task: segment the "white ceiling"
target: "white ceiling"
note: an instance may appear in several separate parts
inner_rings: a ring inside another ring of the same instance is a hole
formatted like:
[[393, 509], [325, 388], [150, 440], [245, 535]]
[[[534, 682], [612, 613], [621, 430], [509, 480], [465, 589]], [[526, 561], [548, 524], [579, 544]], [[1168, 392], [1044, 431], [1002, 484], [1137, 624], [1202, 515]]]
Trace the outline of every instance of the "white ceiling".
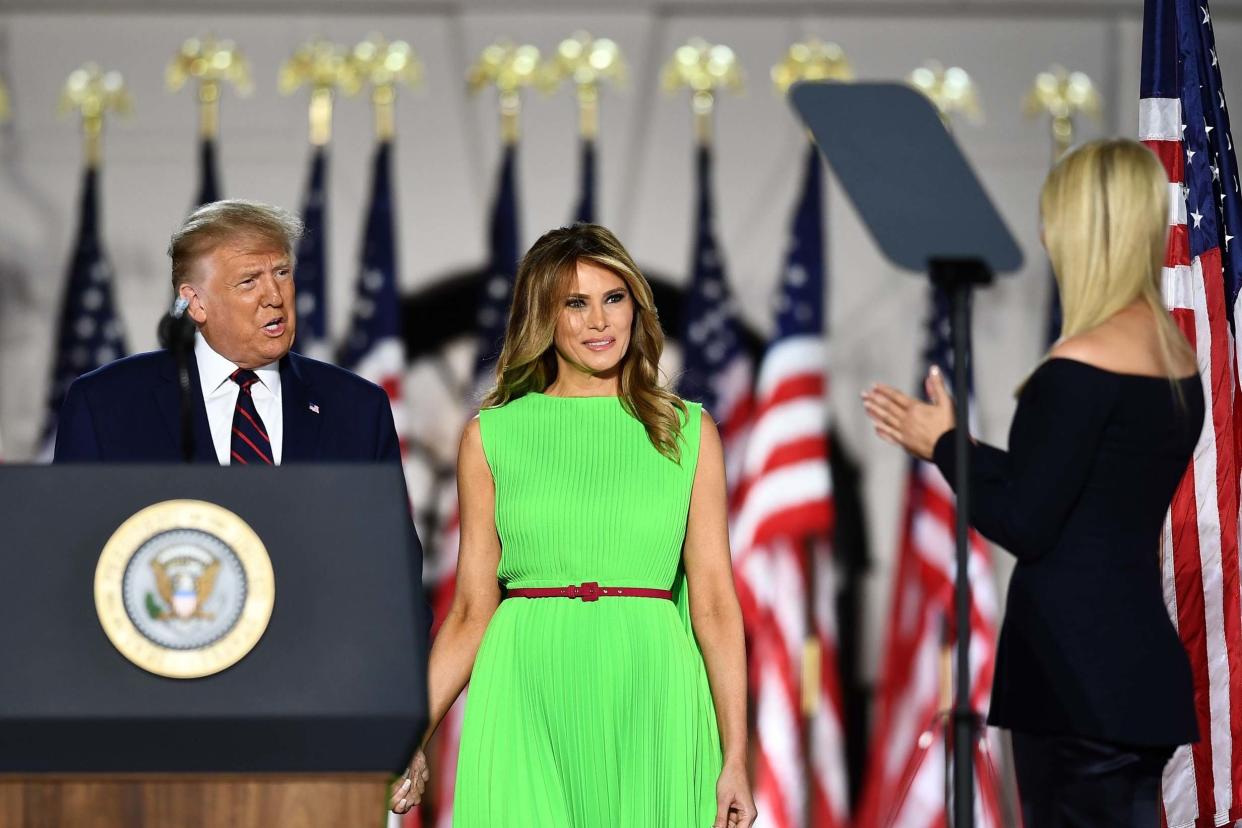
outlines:
[[[485, 11], [556, 13], [579, 11], [606, 12], [633, 12], [671, 16], [719, 12], [723, 14], [789, 14], [830, 12], [843, 15], [910, 14], [942, 13], [1026, 16], [1054, 11], [1060, 15], [1103, 16], [1141, 16], [1142, 0], [0, 0], [0, 11], [97, 13], [111, 10], [132, 12], [173, 13], [251, 12], [264, 13], [288, 11], [349, 14], [382, 13], [438, 14]], [[1242, 15], [1242, 0], [1212, 0], [1213, 12], [1232, 17]]]

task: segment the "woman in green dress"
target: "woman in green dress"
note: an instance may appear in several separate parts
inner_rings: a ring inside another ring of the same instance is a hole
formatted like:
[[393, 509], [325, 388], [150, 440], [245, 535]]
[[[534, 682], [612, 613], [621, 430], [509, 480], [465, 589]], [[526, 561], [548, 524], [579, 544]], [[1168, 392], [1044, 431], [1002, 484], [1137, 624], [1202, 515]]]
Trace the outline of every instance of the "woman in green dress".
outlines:
[[423, 746], [469, 680], [453, 808], [454, 828], [732, 828], [752, 826], [756, 813], [746, 769], [746, 668], [740, 608], [734, 590], [727, 533], [724, 467], [718, 429], [698, 404], [683, 401], [660, 385], [658, 364], [664, 341], [649, 286], [619, 241], [604, 227], [582, 224], [547, 232], [526, 254], [519, 269], [495, 386], [462, 436], [457, 469], [461, 531], [455, 599], [431, 650], [429, 673], [430, 726], [406, 773], [392, 786], [392, 809], [401, 814], [419, 802], [428, 776]]

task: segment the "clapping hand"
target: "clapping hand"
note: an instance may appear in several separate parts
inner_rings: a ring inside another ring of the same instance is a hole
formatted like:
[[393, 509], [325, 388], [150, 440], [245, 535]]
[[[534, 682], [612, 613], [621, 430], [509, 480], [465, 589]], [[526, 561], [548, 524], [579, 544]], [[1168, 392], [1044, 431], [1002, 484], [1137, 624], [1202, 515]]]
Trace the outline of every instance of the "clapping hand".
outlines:
[[884, 440], [900, 447], [921, 460], [930, 460], [936, 443], [941, 436], [955, 426], [953, 402], [940, 371], [933, 365], [925, 381], [924, 387], [930, 402], [925, 403], [913, 398], [890, 386], [878, 384], [862, 394], [865, 411], [873, 422], [877, 434]]
[[393, 783], [390, 798], [391, 810], [397, 814], [404, 814], [421, 802], [426, 783], [429, 778], [429, 772], [424, 751], [420, 748], [415, 754], [409, 766], [403, 774]]

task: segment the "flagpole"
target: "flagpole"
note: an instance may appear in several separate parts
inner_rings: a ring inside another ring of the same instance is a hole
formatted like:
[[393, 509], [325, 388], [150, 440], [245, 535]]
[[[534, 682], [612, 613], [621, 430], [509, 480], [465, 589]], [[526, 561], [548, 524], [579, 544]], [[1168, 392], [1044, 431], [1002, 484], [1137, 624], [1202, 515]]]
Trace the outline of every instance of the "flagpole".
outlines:
[[[813, 780], [815, 776], [811, 725], [822, 701], [820, 691], [824, 656], [818, 634], [814, 597], [819, 594], [818, 571], [814, 558], [816, 552], [812, 543], [803, 543], [799, 551], [807, 585], [804, 606], [804, 636], [801, 667], [801, 716], [800, 737], [804, 779]], [[854, 72], [841, 47], [835, 43], [824, 43], [815, 37], [792, 45], [782, 60], [772, 67], [771, 74], [776, 93], [783, 98], [793, 84], [802, 81], [825, 81], [848, 82], [854, 80]], [[804, 803], [803, 825], [814, 825], [813, 797], [807, 796]]]
[[[979, 726], [973, 706], [969, 643], [971, 638], [971, 590], [969, 576], [969, 486], [964, 484], [968, 476], [968, 445], [960, 431], [969, 427], [970, 367], [970, 290], [975, 283], [985, 283], [990, 276], [976, 261], [932, 261], [932, 279], [936, 290], [944, 290], [950, 299], [955, 413], [960, 438], [956, 441], [957, 495], [955, 507], [955, 627], [956, 631], [954, 695], [955, 699], [951, 718], [952, 738], [946, 740], [946, 794], [951, 793], [952, 807], [945, 810], [951, 828], [969, 828], [974, 825], [974, 748]], [[975, 86], [967, 71], [959, 67], [944, 67], [936, 61], [929, 61], [908, 76], [909, 83], [928, 98], [938, 110], [946, 129], [952, 133], [952, 116], [960, 113], [976, 124], [983, 120]]]
[[414, 51], [407, 42], [400, 40], [390, 42], [377, 33], [357, 44], [348, 58], [346, 71], [356, 74], [360, 82], [370, 86], [376, 140], [380, 143], [391, 143], [395, 135], [396, 128], [395, 111], [396, 89], [399, 84], [416, 89], [422, 82], [423, 72], [421, 64]]
[[[391, 272], [376, 285], [366, 278], [367, 269], [374, 266], [367, 257], [380, 257], [385, 272], [395, 270], [397, 255], [392, 226], [391, 149], [396, 130], [395, 107], [398, 86], [418, 87], [422, 79], [422, 67], [411, 46], [404, 41], [389, 41], [379, 34], [373, 34], [356, 45], [346, 57], [342, 69], [349, 82], [370, 86], [376, 144], [370, 206], [368, 210], [363, 248], [363, 270], [358, 279], [356, 301], [351, 327], [362, 345], [346, 342], [343, 352], [356, 361], [371, 353], [377, 343], [395, 340], [401, 355], [398, 364], [392, 364], [393, 357], [387, 354], [377, 359], [374, 368], [379, 378], [367, 377], [380, 384], [390, 383], [389, 396], [393, 403], [398, 435], [405, 441], [405, 414], [400, 405], [400, 374], [404, 369], [404, 340], [400, 332], [399, 308], [378, 308], [375, 303], [399, 302], [399, 286]], [[378, 233], [380, 252], [371, 249], [371, 233]], [[388, 320], [381, 326], [373, 322], [376, 317]], [[390, 311], [397, 314], [395, 322], [386, 314]]]
[[83, 133], [84, 150], [83, 155], [86, 168], [97, 169], [102, 161], [102, 135], [106, 115], [110, 112], [128, 116], [132, 113], [132, 100], [126, 88], [121, 73], [114, 71], [103, 72], [96, 64], [88, 63], [70, 74], [62, 91], [59, 108], [62, 116], [74, 111], [80, 115]]
[[979, 125], [984, 121], [974, 82], [966, 70], [956, 66], [945, 67], [937, 61], [930, 60], [911, 72], [907, 79], [912, 86], [926, 96], [936, 108], [948, 131], [953, 132], [952, 118], [956, 115], [964, 115], [972, 125]]
[[1075, 117], [1080, 112], [1098, 120], [1101, 113], [1100, 97], [1091, 79], [1084, 73], [1076, 71], [1071, 72], [1056, 64], [1038, 74], [1023, 103], [1023, 110], [1029, 119], [1049, 114], [1052, 143], [1052, 160], [1055, 164], [1071, 147], [1074, 141]]
[[11, 115], [9, 95], [7, 87], [2, 77], [0, 77], [0, 124], [7, 123]]
[[132, 111], [132, 101], [119, 71], [102, 71], [96, 64], [88, 63], [70, 74], [62, 90], [59, 108], [62, 116], [77, 112], [81, 119], [83, 140], [83, 170], [77, 230], [60, 307], [48, 409], [41, 448], [37, 456], [40, 461], [52, 460], [59, 410], [69, 386], [76, 377], [125, 355], [125, 343], [117, 315], [112, 283], [112, 272], [103, 249], [98, 211], [98, 175], [102, 160], [102, 137], [106, 116], [111, 112], [127, 115]]
[[583, 183], [581, 201], [576, 210], [576, 219], [594, 221], [594, 145], [599, 132], [601, 86], [610, 81], [620, 85], [626, 81], [627, 69], [618, 46], [614, 41], [604, 38], [594, 38], [589, 32], [579, 31], [560, 43], [555, 54], [543, 64], [537, 84], [547, 92], [555, 91], [565, 80], [571, 81], [575, 88], [578, 110], [578, 130], [582, 154], [582, 168], [580, 175]]
[[311, 88], [308, 115], [310, 144], [315, 147], [325, 147], [331, 142], [334, 100], [337, 89], [353, 96], [360, 91], [362, 84], [362, 68], [357, 61], [350, 60], [345, 48], [321, 38], [303, 43], [282, 66], [279, 77], [279, 91], [289, 96], [304, 86]]
[[497, 93], [502, 149], [493, 209], [489, 222], [489, 256], [488, 269], [480, 286], [481, 292], [478, 313], [479, 348], [476, 359], [475, 372], [467, 394], [474, 408], [492, 381], [492, 372], [505, 332], [505, 321], [520, 256], [515, 195], [517, 148], [520, 136], [521, 96], [523, 89], [537, 84], [545, 71], [539, 49], [533, 45], [501, 40], [486, 47], [466, 74], [469, 94], [476, 95], [491, 89]]
[[579, 136], [584, 140], [594, 141], [599, 132], [599, 97], [602, 86], [609, 82], [624, 84], [627, 78], [628, 70], [617, 44], [608, 38], [595, 38], [587, 31], [579, 31], [560, 42], [555, 54], [542, 64], [536, 82], [545, 92], [553, 92], [565, 81], [571, 81], [574, 85], [578, 104]]
[[517, 45], [507, 40], [500, 40], [485, 48], [478, 59], [471, 67], [467, 76], [468, 91], [475, 95], [486, 89], [495, 89], [498, 93], [502, 143], [509, 147], [517, 145], [520, 135], [521, 90], [536, 83], [541, 71], [541, 56], [538, 48], [529, 44]]
[[[713, 125], [715, 98], [721, 90], [740, 92], [743, 87], [743, 72], [734, 52], [728, 45], [712, 44], [696, 36], [677, 48], [662, 70], [662, 87], [670, 94], [689, 89], [694, 126], [695, 210], [691, 277], [685, 293], [681, 319], [682, 372], [677, 384], [682, 395], [700, 402], [731, 435], [725, 439], [724, 449], [730, 509], [738, 484], [745, 422], [749, 417], [750, 381], [739, 373], [728, 374], [730, 365], [749, 366], [735, 371], [749, 373], [751, 368], [741, 346], [740, 325], [724, 271], [713, 206]], [[709, 311], [724, 322], [694, 325], [695, 316]]]
[[731, 48], [722, 44], [712, 44], [700, 38], [693, 38], [677, 49], [663, 70], [662, 85], [667, 92], [675, 92], [685, 88], [690, 90], [696, 143], [701, 148], [710, 148], [713, 140], [714, 104], [719, 90], [739, 92], [743, 89], [743, 75], [740, 64]]
[[299, 323], [299, 351], [313, 358], [332, 362], [329, 328], [327, 275], [328, 271], [328, 149], [332, 136], [334, 100], [338, 89], [349, 95], [357, 94], [362, 84], [361, 70], [344, 47], [318, 37], [302, 44], [280, 68], [278, 86], [282, 95], [292, 95], [304, 86], [309, 87], [308, 125], [311, 156], [301, 210], [304, 232], [297, 245], [297, 308]]
[[202, 147], [202, 181], [198, 201], [202, 203], [218, 198], [213, 148], [219, 133], [219, 109], [223, 86], [231, 84], [241, 96], [248, 96], [253, 89], [249, 63], [231, 40], [219, 40], [209, 35], [202, 38], [188, 38], [166, 68], [166, 82], [168, 90], [175, 93], [192, 80], [197, 81], [198, 131]]
[[[1054, 166], [1073, 144], [1075, 135], [1074, 117], [1079, 113], [1084, 113], [1098, 121], [1101, 113], [1100, 98], [1090, 78], [1083, 72], [1068, 72], [1063, 66], [1055, 65], [1038, 74], [1023, 103], [1023, 110], [1029, 119], [1046, 114], [1050, 116], [1050, 127], [1052, 142], [1052, 162]], [[1061, 314], [1058, 285], [1050, 271], [1051, 281], [1049, 303], [1047, 341], [1049, 345], [1060, 338]]]

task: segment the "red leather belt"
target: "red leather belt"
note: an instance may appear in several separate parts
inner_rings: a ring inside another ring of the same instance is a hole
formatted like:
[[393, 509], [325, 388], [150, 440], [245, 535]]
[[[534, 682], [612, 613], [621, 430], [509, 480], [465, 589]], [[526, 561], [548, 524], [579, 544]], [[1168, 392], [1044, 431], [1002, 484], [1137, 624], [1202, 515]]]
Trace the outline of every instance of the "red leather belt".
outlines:
[[506, 597], [542, 598], [555, 597], [562, 597], [590, 602], [595, 601], [602, 597], [640, 597], [673, 600], [672, 591], [668, 590], [634, 587], [601, 586], [595, 582], [584, 582], [583, 584], [552, 588], [519, 588], [506, 590]]

